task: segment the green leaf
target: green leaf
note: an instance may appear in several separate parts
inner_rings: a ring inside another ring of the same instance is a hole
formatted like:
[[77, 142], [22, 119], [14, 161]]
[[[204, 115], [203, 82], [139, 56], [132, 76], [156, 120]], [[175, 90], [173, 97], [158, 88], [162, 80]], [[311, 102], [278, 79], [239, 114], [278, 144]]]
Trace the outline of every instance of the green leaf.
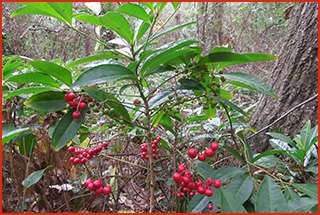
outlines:
[[14, 71], [19, 67], [21, 66], [22, 62], [18, 62], [18, 61], [11, 63], [12, 60], [10, 60], [14, 58], [11, 58], [4, 66], [2, 70], [2, 78], [4, 79], [9, 77], [13, 71]]
[[153, 74], [163, 73], [168, 71], [172, 71], [176, 69], [175, 67], [167, 65], [161, 65], [157, 67], [146, 73], [145, 76], [146, 77]]
[[128, 3], [126, 4], [125, 4], [116, 9], [117, 12], [123, 13], [136, 18], [146, 21], [147, 23], [151, 23], [151, 20], [149, 16], [143, 8], [136, 4]]
[[140, 4], [144, 5], [150, 9], [152, 10], [150, 11], [154, 11], [154, 9], [153, 2], [140, 2]]
[[299, 190], [300, 190], [307, 195], [313, 199], [318, 200], [318, 185], [314, 183], [308, 182], [303, 184], [298, 184], [294, 183], [293, 186]]
[[249, 118], [248, 114], [239, 107], [231, 102], [225, 99], [218, 96], [209, 96], [212, 97], [221, 102], [226, 104], [227, 105], [240, 113]]
[[188, 205], [187, 212], [188, 213], [201, 213], [205, 207], [207, 207], [209, 200], [207, 196], [205, 195], [199, 195], [201, 194], [194, 196], [191, 200]]
[[190, 22], [177, 25], [171, 27], [163, 30], [156, 34], [152, 36], [149, 40], [149, 42], [151, 42], [156, 39], [162, 36], [171, 32], [179, 29], [190, 25], [192, 24], [196, 24], [198, 22], [192, 21], [194, 22]]
[[223, 188], [220, 188], [221, 204], [221, 212], [224, 213], [247, 213], [247, 212], [237, 198], [229, 191]]
[[[36, 144], [37, 142], [37, 140], [35, 138], [36, 136], [32, 134], [27, 134], [23, 135], [20, 135], [19, 138], [19, 150], [21, 155], [25, 155], [24, 151], [25, 152], [27, 153], [25, 154], [29, 154], [32, 150]], [[24, 148], [25, 145], [25, 150]]]
[[260, 79], [248, 74], [242, 73], [223, 73], [222, 77], [223, 76], [227, 79], [231, 80], [232, 81], [239, 82], [245, 85], [250, 87], [256, 91], [263, 93], [277, 99], [277, 95], [276, 94], [271, 87]]
[[174, 10], [178, 10], [177, 9], [180, 4], [180, 2], [171, 2], [172, 6], [173, 6]]
[[12, 97], [24, 94], [33, 93], [37, 93], [45, 91], [55, 90], [55, 88], [45, 87], [29, 87], [31, 88], [27, 88], [16, 90], [8, 94], [8, 96], [4, 99], [6, 100]]
[[264, 157], [272, 155], [277, 154], [284, 152], [286, 152], [286, 150], [274, 150], [270, 151], [264, 152], [253, 158], [253, 159], [249, 162], [254, 163], [261, 158]]
[[85, 117], [86, 111], [86, 109], [80, 110], [81, 114], [81, 116], [78, 120], [73, 117], [73, 112], [76, 110], [72, 108], [69, 111], [59, 122], [56, 127], [53, 133], [51, 143], [52, 148], [56, 150], [59, 150], [68, 144], [76, 134], [82, 123]]
[[215, 91], [217, 95], [218, 96], [220, 97], [228, 100], [233, 98], [233, 96], [229, 91], [221, 89], [218, 89]]
[[134, 40], [135, 40], [139, 41], [141, 38], [149, 28], [150, 26], [150, 24], [145, 22], [141, 20], [139, 20], [136, 25], [134, 35]]
[[89, 15], [85, 13], [81, 13], [79, 14], [75, 14], [74, 16], [75, 20], [81, 21], [89, 23], [100, 26], [107, 27], [105, 24], [100, 21], [100, 17]]
[[159, 122], [161, 125], [162, 123], [162, 126], [173, 134], [175, 134], [174, 130], [173, 129], [173, 124], [171, 119], [168, 115], [164, 115]]
[[115, 32], [121, 37], [123, 38], [130, 43], [132, 43], [133, 39], [133, 33], [130, 29], [130, 25], [124, 16], [118, 13], [114, 12], [109, 12], [102, 17], [100, 17], [100, 20], [106, 27]]
[[87, 92], [90, 97], [99, 102], [103, 102], [107, 100], [113, 100], [111, 101], [106, 102], [109, 107], [115, 109], [113, 110], [117, 113], [127, 121], [131, 122], [131, 119], [126, 109], [121, 103], [120, 101], [110, 94], [101, 90], [95, 88], [89, 87], [84, 87], [85, 91]]
[[128, 79], [137, 80], [136, 76], [132, 71], [125, 67], [120, 65], [110, 64], [106, 64], [108, 65], [102, 65], [91, 68], [86, 71], [80, 75], [74, 83], [73, 82], [72, 88], [97, 84], [116, 81], [120, 79]]
[[99, 55], [95, 55], [87, 57], [81, 58], [70, 63], [65, 66], [67, 68], [73, 67], [75, 66], [89, 62], [101, 60], [111, 59], [116, 58], [123, 58], [125, 57], [111, 54], [101, 54]]
[[7, 79], [6, 82], [11, 82], [36, 83], [43, 84], [56, 87], [59, 87], [54, 79], [53, 79], [49, 76], [48, 75], [36, 72], [28, 72], [30, 73], [26, 73], [13, 76]]
[[245, 165], [245, 161], [243, 157], [239, 154], [239, 152], [227, 145], [223, 145], [222, 149], [223, 148], [227, 150], [227, 151], [231, 153], [231, 154]]
[[72, 2], [48, 2], [49, 5], [65, 20], [70, 24], [72, 24], [73, 9]]
[[30, 61], [30, 63], [33, 67], [39, 71], [47, 74], [56, 78], [70, 87], [72, 83], [72, 79], [70, 71], [66, 69], [65, 68], [53, 63], [44, 61], [34, 60], [36, 61]]
[[285, 142], [289, 144], [292, 144], [291, 138], [285, 135], [279, 133], [271, 132], [267, 132], [266, 134], [270, 135], [272, 137], [280, 140]]
[[284, 195], [287, 201], [291, 200], [298, 199], [300, 198], [298, 194], [292, 190], [289, 186], [286, 185], [285, 190], [285, 191]]
[[168, 96], [173, 94], [174, 92], [174, 91], [170, 89], [165, 89], [167, 90], [164, 90], [159, 93], [158, 93], [149, 100], [148, 105], [149, 103], [149, 108], [152, 109], [160, 105], [168, 100]]
[[298, 198], [300, 199], [295, 199], [288, 201], [288, 207], [290, 212], [293, 213], [310, 213], [310, 210], [319, 203], [318, 202], [318, 201], [313, 199], [307, 198]]
[[44, 111], [56, 111], [61, 110], [65, 108], [67, 103], [66, 103], [64, 99], [65, 93], [61, 92], [54, 91], [50, 91], [48, 92], [41, 92], [31, 97], [26, 101], [23, 103], [27, 106], [37, 110]]
[[41, 170], [36, 171], [30, 174], [26, 179], [22, 181], [22, 185], [26, 187], [27, 188], [28, 188], [38, 182], [42, 177], [47, 169], [53, 167], [53, 165], [50, 165], [45, 168]]
[[6, 144], [8, 142], [15, 137], [21, 133], [29, 129], [30, 128], [21, 128], [19, 129], [12, 130], [10, 131], [5, 133], [4, 131], [2, 134], [2, 145]]
[[235, 196], [238, 200], [240, 204], [243, 204], [250, 196], [253, 190], [253, 178], [247, 173], [235, 177], [227, 187], [226, 190], [227, 190]]
[[255, 211], [258, 213], [286, 213], [289, 211], [286, 200], [280, 188], [275, 181], [271, 179], [267, 174], [261, 184], [257, 193], [257, 197], [255, 205]]
[[178, 80], [178, 81], [180, 84], [179, 89], [195, 90], [206, 91], [205, 87], [200, 83], [197, 81], [191, 79], [183, 78], [181, 79]]

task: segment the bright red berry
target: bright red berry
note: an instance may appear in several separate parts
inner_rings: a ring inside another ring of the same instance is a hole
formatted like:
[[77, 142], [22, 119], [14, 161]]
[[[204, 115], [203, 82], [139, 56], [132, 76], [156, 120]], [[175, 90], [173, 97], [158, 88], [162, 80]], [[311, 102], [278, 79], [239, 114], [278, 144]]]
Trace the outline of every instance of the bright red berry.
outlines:
[[180, 180], [181, 176], [179, 173], [174, 173], [173, 176], [173, 180], [177, 182]]
[[73, 115], [74, 118], [79, 119], [81, 116], [81, 114], [78, 110], [74, 112]]
[[194, 190], [196, 187], [196, 186], [194, 182], [190, 182], [188, 185], [188, 187], [190, 190]]
[[192, 197], [196, 194], [192, 193], [194, 192], [190, 192], [189, 196], [190, 195]]
[[110, 194], [112, 189], [111, 190], [111, 186], [107, 186], [102, 189], [104, 190], [102, 190], [105, 195], [106, 195]]
[[162, 139], [158, 136], [157, 135], [155, 139], [158, 141], [160, 141]]
[[209, 186], [213, 184], [213, 179], [211, 178], [207, 178], [207, 183]]
[[64, 99], [67, 103], [68, 102], [70, 101], [69, 97], [66, 95], [65, 94]]
[[189, 177], [185, 176], [183, 176], [182, 179], [186, 184], [188, 184], [192, 181], [191, 180]]
[[186, 168], [186, 167], [182, 164], [183, 165], [179, 165], [178, 170], [181, 174]]
[[[85, 98], [84, 97], [80, 97], [78, 97], [77, 100], [79, 102], [84, 102], [85, 102]], [[80, 100], [80, 98], [81, 98], [81, 101]]]
[[89, 96], [87, 99], [88, 102], [92, 102], [92, 100]]
[[216, 151], [219, 147], [218, 143], [217, 142], [213, 142], [210, 147], [212, 150]]
[[71, 157], [70, 160], [73, 164], [75, 157]]
[[204, 154], [200, 154], [199, 156], [198, 154], [198, 159], [201, 161], [205, 161], [206, 159], [206, 155]]
[[198, 155], [197, 154], [196, 150], [192, 148], [193, 149], [189, 149], [188, 152], [189, 157], [193, 159], [194, 158]]
[[96, 188], [100, 188], [102, 185], [101, 181], [99, 180], [95, 180], [93, 183]]
[[203, 185], [203, 182], [201, 180], [197, 180], [195, 183], [196, 186], [198, 187]]
[[90, 178], [86, 180], [85, 185], [87, 186], [91, 183], [93, 182], [92, 179], [91, 180]]
[[192, 175], [193, 174], [189, 171], [186, 171], [184, 174], [184, 176], [191, 177]]
[[209, 204], [211, 205], [208, 205], [208, 209], [211, 210], [213, 210], [213, 205]]
[[154, 154], [153, 155], [153, 159], [157, 160], [158, 159], [158, 155]]
[[81, 109], [85, 109], [87, 105], [85, 104], [87, 103], [81, 102], [79, 105], [80, 110]]
[[178, 198], [179, 197], [181, 196], [181, 193], [178, 193], [176, 194]]
[[221, 181], [219, 180], [214, 180], [213, 185], [215, 188], [219, 188], [221, 185]]
[[205, 188], [201, 186], [200, 185], [197, 189], [198, 193], [203, 194], [205, 193]]
[[100, 195], [103, 191], [104, 190], [100, 187], [95, 190], [95, 194]]
[[108, 143], [106, 142], [102, 144], [104, 148], [107, 148], [108, 147]]
[[69, 100], [73, 100], [75, 98], [75, 94], [73, 92], [69, 92], [68, 91], [67, 96], [69, 99]]
[[213, 191], [210, 189], [205, 189], [205, 195], [209, 197], [213, 195]]
[[87, 159], [90, 159], [94, 156], [90, 154], [87, 154], [86, 158], [87, 156]]
[[208, 157], [212, 157], [216, 154], [215, 153], [211, 148], [209, 148], [205, 150], [205, 155]]
[[89, 183], [87, 186], [87, 187], [90, 191], [94, 191], [95, 189], [95, 187], [93, 183]]
[[182, 193], [179, 195], [184, 196], [185, 196], [185, 193]]
[[74, 165], [79, 163], [80, 162], [80, 158], [76, 157], [78, 158], [75, 158], [73, 163]]
[[72, 153], [75, 151], [75, 148], [71, 146], [71, 147], [68, 148], [68, 150], [71, 154]]
[[94, 88], [94, 85], [90, 85], [88, 86]]
[[221, 209], [219, 208], [221, 207], [217, 206], [218, 209]]
[[81, 164], [85, 164], [86, 163], [86, 159], [84, 158], [83, 157], [80, 161]]
[[79, 103], [75, 100], [69, 100], [69, 105], [72, 107], [77, 108], [78, 104]]

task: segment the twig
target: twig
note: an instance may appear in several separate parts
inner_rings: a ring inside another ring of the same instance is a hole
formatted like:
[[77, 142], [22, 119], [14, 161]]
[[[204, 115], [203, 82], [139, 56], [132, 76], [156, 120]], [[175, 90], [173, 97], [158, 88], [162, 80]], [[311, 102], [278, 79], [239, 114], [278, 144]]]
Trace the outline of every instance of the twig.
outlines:
[[296, 109], [305, 104], [309, 102], [318, 97], [318, 94], [315, 95], [301, 103], [295, 106], [287, 112], [272, 123], [263, 128], [256, 133], [248, 137], [247, 139], [249, 139], [255, 136], [260, 133], [269, 128], [275, 124], [288, 115]]

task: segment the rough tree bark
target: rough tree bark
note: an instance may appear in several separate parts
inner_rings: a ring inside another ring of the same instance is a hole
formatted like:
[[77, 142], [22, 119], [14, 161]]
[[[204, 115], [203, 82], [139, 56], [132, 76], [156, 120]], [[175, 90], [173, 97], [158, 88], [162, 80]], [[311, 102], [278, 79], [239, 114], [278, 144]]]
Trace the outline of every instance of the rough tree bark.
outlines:
[[[292, 108], [318, 93], [318, 4], [314, 2], [308, 2], [306, 3], [300, 3], [295, 10], [293, 17], [289, 26], [287, 35], [282, 43], [283, 45], [279, 54], [279, 58], [268, 79], [268, 84], [274, 89], [278, 96], [277, 100], [267, 96], [263, 95], [260, 99], [254, 113], [251, 117], [252, 120], [250, 126], [258, 130], [268, 126], [282, 116]], [[270, 136], [264, 134], [268, 131], [273, 132], [279, 127], [281, 127], [281, 133], [292, 137], [296, 134], [300, 133], [301, 129], [309, 119], [314, 127], [318, 122], [318, 97], [293, 111], [274, 125], [262, 132], [250, 138], [250, 142], [253, 146], [254, 152], [262, 152], [271, 149], [269, 142]]]

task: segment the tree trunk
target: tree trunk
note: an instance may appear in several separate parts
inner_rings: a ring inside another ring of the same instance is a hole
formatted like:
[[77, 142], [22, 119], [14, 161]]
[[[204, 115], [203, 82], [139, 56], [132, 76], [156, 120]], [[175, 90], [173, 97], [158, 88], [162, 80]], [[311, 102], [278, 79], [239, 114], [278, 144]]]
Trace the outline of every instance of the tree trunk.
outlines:
[[[316, 95], [318, 91], [318, 4], [313, 2], [299, 3], [289, 26], [288, 33], [282, 42], [283, 46], [279, 54], [279, 58], [268, 79], [268, 83], [278, 95], [277, 101], [270, 97], [263, 95], [260, 99], [254, 113], [251, 118], [250, 126], [258, 130], [264, 128], [274, 122], [295, 106]], [[250, 143], [252, 144], [254, 152], [262, 152], [271, 149], [269, 142], [270, 136], [266, 135], [265, 132], [275, 132], [278, 127], [281, 127], [280, 133], [293, 137], [296, 134], [300, 133], [301, 129], [309, 119], [314, 127], [318, 122], [318, 99], [316, 98], [302, 106], [294, 110], [272, 126], [260, 133], [250, 138]]]

